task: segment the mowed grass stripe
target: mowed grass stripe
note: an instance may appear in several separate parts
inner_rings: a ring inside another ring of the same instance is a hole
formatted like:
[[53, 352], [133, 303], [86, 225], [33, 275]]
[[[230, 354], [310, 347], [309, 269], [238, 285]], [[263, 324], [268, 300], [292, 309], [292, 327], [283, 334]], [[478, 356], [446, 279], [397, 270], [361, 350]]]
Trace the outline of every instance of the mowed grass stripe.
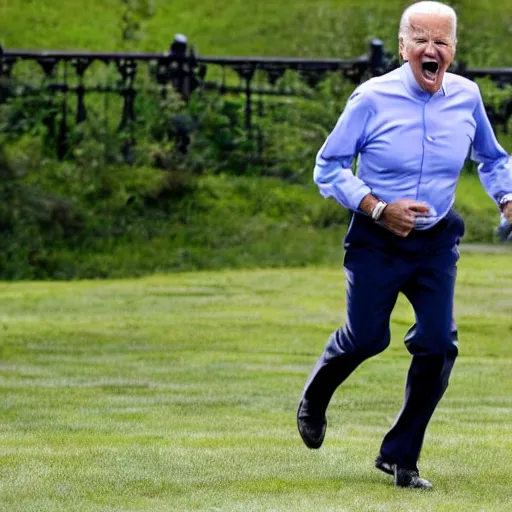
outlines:
[[336, 393], [329, 411], [329, 428], [324, 448], [315, 453], [304, 448], [296, 432], [295, 411], [304, 381], [332, 330], [344, 319], [344, 288], [342, 268], [321, 268], [183, 273], [132, 280], [61, 283], [0, 283], [0, 390], [3, 410], [0, 416], [0, 509], [19, 511], [123, 511], [127, 510], [162, 511], [216, 510], [229, 511], [321, 511], [470, 510], [501, 511], [511, 509], [512, 439], [512, 316], [512, 274], [508, 254], [462, 254], [456, 302], [461, 351], [448, 390], [430, 425], [421, 465], [422, 472], [437, 485], [432, 494], [394, 490], [390, 480], [371, 466], [382, 437], [400, 409], [409, 356], [401, 340], [415, 316], [407, 302], [401, 297], [392, 318], [392, 343], [387, 351], [362, 365]]

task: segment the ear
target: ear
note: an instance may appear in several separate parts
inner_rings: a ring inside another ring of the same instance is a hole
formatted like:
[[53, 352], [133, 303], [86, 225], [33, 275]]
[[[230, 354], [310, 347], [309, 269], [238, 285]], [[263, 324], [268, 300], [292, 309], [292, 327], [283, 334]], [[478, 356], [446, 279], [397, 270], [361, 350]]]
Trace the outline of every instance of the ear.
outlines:
[[399, 56], [405, 61], [409, 60], [408, 59], [407, 56], [407, 52], [406, 45], [405, 41], [403, 37], [400, 37], [399, 40]]
[[454, 61], [456, 54], [456, 47], [457, 41], [456, 39], [453, 43], [453, 45], [451, 47], [452, 52], [450, 66], [453, 61]]

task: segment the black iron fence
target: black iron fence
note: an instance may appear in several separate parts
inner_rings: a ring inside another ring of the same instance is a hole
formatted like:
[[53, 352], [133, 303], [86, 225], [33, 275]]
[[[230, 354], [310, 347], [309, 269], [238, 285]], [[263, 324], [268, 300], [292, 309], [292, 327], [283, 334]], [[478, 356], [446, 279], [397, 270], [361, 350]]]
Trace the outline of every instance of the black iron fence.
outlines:
[[[74, 123], [79, 124], [87, 119], [88, 111], [85, 99], [88, 94], [97, 93], [122, 97], [122, 107], [118, 127], [123, 130], [135, 120], [135, 100], [141, 86], [137, 82], [138, 75], [143, 73], [150, 78], [152, 85], [164, 95], [170, 84], [186, 101], [197, 91], [216, 91], [220, 94], [238, 94], [244, 97], [244, 127], [251, 136], [254, 115], [264, 115], [262, 98], [273, 96], [307, 96], [306, 89], [284, 83], [282, 78], [289, 71], [295, 71], [303, 83], [312, 89], [328, 74], [337, 73], [353, 84], [358, 84], [371, 77], [380, 75], [399, 66], [398, 59], [385, 50], [380, 40], [372, 40], [367, 54], [353, 59], [316, 59], [196, 56], [184, 36], [177, 36], [166, 53], [102, 53], [55, 51], [0, 50], [0, 104], [13, 95], [22, 96], [44, 91], [60, 99], [60, 112], [51, 114], [47, 122], [48, 130], [55, 134], [59, 157], [64, 156], [69, 148], [70, 116], [74, 117]], [[488, 77], [500, 88], [512, 83], [512, 68], [469, 68], [460, 63], [453, 65], [451, 71], [472, 79]], [[508, 122], [512, 114], [512, 97], [496, 105], [485, 105], [492, 124], [507, 131]], [[109, 70], [109, 81], [97, 80], [95, 72], [87, 73], [98, 63]], [[32, 67], [19, 72], [28, 62]], [[15, 90], [8, 85], [16, 82]], [[39, 73], [34, 73], [34, 66], [39, 69]], [[255, 114], [255, 97], [257, 101]]]

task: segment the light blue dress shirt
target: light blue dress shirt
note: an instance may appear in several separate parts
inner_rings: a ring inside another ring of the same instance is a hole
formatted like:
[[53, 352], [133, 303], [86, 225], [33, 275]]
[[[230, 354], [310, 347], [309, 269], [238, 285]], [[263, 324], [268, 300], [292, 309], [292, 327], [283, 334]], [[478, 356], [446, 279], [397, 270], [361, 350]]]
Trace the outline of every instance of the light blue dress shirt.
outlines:
[[[430, 208], [429, 217], [417, 218], [416, 229], [425, 229], [432, 226], [445, 216], [453, 205], [458, 178], [471, 149], [471, 159], [478, 163], [479, 176], [486, 191], [497, 204], [505, 198], [512, 198], [512, 170], [508, 155], [497, 141], [487, 116], [477, 84], [458, 75], [446, 73], [440, 90], [432, 95], [418, 86], [409, 64], [405, 63], [399, 68], [383, 76], [371, 79], [359, 86], [350, 97], [344, 110], [333, 130], [318, 153], [314, 170], [314, 179], [323, 197], [333, 197], [344, 207], [357, 211], [362, 200], [369, 192], [388, 203], [407, 198], [426, 202]], [[357, 174], [353, 173], [351, 166], [357, 156]]]

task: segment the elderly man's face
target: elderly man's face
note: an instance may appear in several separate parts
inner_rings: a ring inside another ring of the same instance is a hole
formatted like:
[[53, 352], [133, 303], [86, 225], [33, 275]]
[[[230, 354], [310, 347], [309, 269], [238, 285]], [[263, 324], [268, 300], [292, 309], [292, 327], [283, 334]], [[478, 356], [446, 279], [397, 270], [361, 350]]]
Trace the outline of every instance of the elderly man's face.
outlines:
[[455, 55], [456, 42], [454, 38], [452, 20], [447, 16], [436, 14], [417, 14], [410, 17], [410, 24], [411, 28], [407, 38], [400, 40], [400, 52], [404, 60], [408, 60], [417, 82], [425, 90], [433, 94], [440, 89], [446, 69], [450, 66]]

